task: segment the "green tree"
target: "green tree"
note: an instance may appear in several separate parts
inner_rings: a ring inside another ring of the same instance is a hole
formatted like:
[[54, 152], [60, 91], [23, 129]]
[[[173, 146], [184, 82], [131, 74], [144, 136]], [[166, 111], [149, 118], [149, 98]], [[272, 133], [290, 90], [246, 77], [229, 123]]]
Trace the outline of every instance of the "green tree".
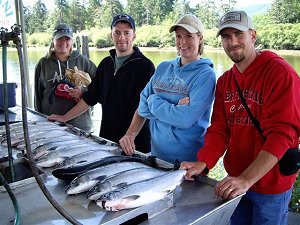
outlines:
[[300, 21], [300, 4], [299, 0], [275, 0], [275, 2], [273, 3], [269, 12], [270, 17], [273, 23], [299, 23]]
[[23, 9], [24, 14], [24, 18], [25, 30], [26, 28], [25, 32], [27, 33], [31, 33], [29, 32], [30, 26], [29, 22], [31, 15], [32, 9], [29, 5], [29, 7], [24, 6]]
[[56, 14], [58, 14], [58, 23], [66, 22], [67, 23], [69, 16], [69, 8], [68, 1], [66, 0], [55, 0], [56, 10]]
[[75, 31], [80, 31], [84, 29], [84, 22], [86, 18], [84, 17], [85, 15], [85, 9], [82, 3], [78, 0], [71, 0], [70, 7], [69, 5], [69, 10], [68, 14], [72, 16], [69, 19], [69, 24], [74, 30]]
[[146, 10], [143, 6], [143, 0], [127, 0], [126, 12], [134, 18], [136, 23], [136, 26], [140, 26], [143, 24], [147, 24], [147, 8]]
[[102, 0], [89, 0], [88, 3], [87, 10], [86, 8], [86, 13], [85, 28], [88, 29], [94, 27], [100, 27], [101, 8], [102, 4]]
[[216, 2], [213, 0], [203, 0], [198, 4], [196, 5], [195, 10], [195, 14], [201, 21], [206, 29], [211, 29], [216, 27], [219, 19], [219, 15], [217, 10], [216, 12], [217, 5], [216, 7]]
[[27, 19], [27, 23], [28, 27], [27, 32], [31, 34], [36, 32], [43, 32], [47, 29], [46, 28], [44, 21], [46, 21], [46, 20], [48, 16], [48, 12], [46, 7], [44, 3], [41, 2], [41, 0], [38, 0], [33, 7], [31, 14], [29, 11], [29, 16]]
[[235, 5], [236, 5], [236, 0], [221, 0], [220, 3], [221, 1], [220, 6], [220, 14], [222, 15], [229, 11], [233, 10]]
[[173, 11], [173, 6], [174, 0], [154, 0], [153, 11], [153, 24], [161, 24], [167, 15]]
[[119, 0], [105, 0], [102, 7], [101, 6], [101, 11], [100, 26], [103, 27], [110, 27], [112, 20], [113, 17], [118, 14], [123, 13], [123, 6], [120, 2]]
[[189, 0], [176, 0], [173, 7], [174, 21], [174, 22], [178, 20], [178, 19], [184, 15], [189, 13], [193, 13], [192, 10], [189, 5]]
[[155, 1], [153, 0], [142, 0], [142, 4], [145, 11], [144, 11], [146, 15], [145, 16], [145, 22], [144, 20], [143, 24], [148, 24], [146, 25], [153, 24], [153, 13], [154, 15], [152, 8], [154, 4]]

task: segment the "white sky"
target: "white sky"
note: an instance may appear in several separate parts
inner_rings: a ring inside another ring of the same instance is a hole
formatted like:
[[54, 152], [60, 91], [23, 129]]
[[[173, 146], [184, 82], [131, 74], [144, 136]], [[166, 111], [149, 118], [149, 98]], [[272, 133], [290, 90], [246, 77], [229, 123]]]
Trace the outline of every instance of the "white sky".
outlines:
[[[262, 4], [266, 4], [274, 2], [274, 0], [263, 0], [265, 1], [259, 0], [250, 0], [252, 1], [246, 0], [237, 0], [236, 7], [243, 7], [251, 5]], [[200, 1], [197, 0], [190, 0], [191, 5], [194, 6]]]

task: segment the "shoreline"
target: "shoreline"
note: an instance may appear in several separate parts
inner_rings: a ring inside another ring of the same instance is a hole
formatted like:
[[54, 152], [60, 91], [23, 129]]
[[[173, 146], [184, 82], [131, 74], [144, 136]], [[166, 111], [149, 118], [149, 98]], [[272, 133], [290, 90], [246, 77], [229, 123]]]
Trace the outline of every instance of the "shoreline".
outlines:
[[[165, 47], [161, 48], [157, 47], [138, 47], [143, 51], [159, 51], [172, 52], [176, 52], [176, 51], [175, 47]], [[265, 49], [260, 49], [263, 50], [269, 50], [274, 52], [280, 55], [287, 55], [300, 56], [300, 50], [285, 50]], [[49, 47], [33, 46], [27, 46], [27, 50], [31, 51], [32, 50], [43, 50], [47, 51]], [[221, 48], [215, 48], [207, 46], [205, 46], [204, 49], [204, 51], [215, 52], [223, 52], [223, 49]], [[90, 50], [105, 51], [107, 51], [113, 48], [114, 47], [105, 48], [89, 47]], [[12, 47], [10, 47], [6, 50], [11, 51], [17, 51], [17, 49]]]

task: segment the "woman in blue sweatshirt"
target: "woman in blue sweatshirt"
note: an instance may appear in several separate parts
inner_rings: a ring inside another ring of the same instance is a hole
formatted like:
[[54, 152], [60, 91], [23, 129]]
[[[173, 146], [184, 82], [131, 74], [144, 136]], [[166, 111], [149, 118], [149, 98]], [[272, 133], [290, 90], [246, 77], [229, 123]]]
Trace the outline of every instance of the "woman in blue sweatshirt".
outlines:
[[212, 63], [210, 59], [200, 57], [203, 52], [203, 47], [204, 43], [203, 36], [203, 26], [200, 20], [193, 15], [187, 14], [178, 20], [177, 23], [170, 28], [170, 32], [175, 31], [176, 46], [179, 56], [174, 59], [160, 63], [157, 68], [153, 76], [141, 93], [139, 106], [127, 131], [126, 135], [120, 139], [120, 143], [125, 153], [130, 154], [134, 152], [135, 147], [133, 142], [135, 138], [146, 119], [149, 119], [149, 123], [151, 135], [151, 155], [168, 162], [173, 163], [177, 160], [180, 162], [185, 161], [195, 161], [197, 152], [202, 146], [205, 133], [210, 121], [211, 111], [214, 95], [216, 82], [216, 78]]

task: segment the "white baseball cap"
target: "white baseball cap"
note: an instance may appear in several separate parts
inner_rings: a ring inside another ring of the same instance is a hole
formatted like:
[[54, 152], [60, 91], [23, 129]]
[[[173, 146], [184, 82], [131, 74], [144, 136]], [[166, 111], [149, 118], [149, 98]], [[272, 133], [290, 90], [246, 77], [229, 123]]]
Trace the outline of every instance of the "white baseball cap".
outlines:
[[186, 14], [177, 21], [169, 30], [170, 33], [176, 30], [177, 27], [181, 27], [187, 30], [188, 32], [193, 33], [198, 33], [200, 32], [203, 36], [204, 31], [204, 28], [202, 23], [195, 15], [191, 14]]

